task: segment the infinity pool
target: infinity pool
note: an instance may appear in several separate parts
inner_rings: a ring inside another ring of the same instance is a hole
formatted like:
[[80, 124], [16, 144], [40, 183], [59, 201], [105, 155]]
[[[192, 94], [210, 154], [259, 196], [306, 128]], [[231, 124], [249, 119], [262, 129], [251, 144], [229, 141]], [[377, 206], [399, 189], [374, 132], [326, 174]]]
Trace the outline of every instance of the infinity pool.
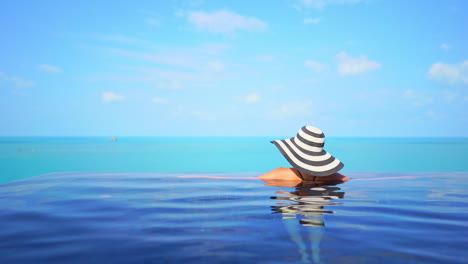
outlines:
[[[43, 175], [0, 185], [0, 263], [397, 263], [466, 263], [468, 239], [468, 176], [468, 172], [380, 173], [348, 173], [345, 175], [358, 179], [336, 186], [318, 186], [287, 187], [267, 186], [261, 180], [227, 180], [183, 178], [178, 177], [190, 173], [116, 173], [70, 172]], [[261, 173], [211, 173], [196, 174], [237, 177], [256, 176]], [[408, 178], [384, 179], [397, 176], [414, 176]]]

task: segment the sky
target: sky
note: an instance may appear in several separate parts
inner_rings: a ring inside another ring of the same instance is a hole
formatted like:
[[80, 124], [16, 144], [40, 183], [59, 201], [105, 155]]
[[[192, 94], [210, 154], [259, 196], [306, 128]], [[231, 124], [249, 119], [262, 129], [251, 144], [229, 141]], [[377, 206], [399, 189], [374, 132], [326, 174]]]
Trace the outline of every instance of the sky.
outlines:
[[327, 136], [390, 137], [468, 137], [468, 1], [460, 0], [429, 1], [339, 0], [214, 1], [206, 0], [158, 1], [96, 1], [4, 0], [0, 6], [0, 24], [2, 39], [0, 46], [0, 136], [293, 136], [301, 126], [310, 125], [321, 128]]

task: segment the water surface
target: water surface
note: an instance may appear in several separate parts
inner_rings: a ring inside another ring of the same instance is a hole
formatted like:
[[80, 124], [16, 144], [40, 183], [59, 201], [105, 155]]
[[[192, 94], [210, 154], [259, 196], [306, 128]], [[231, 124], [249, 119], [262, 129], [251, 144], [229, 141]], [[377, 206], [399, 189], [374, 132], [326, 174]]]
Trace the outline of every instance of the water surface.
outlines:
[[[363, 179], [402, 176], [416, 176], [412, 178], [377, 180], [353, 180], [337, 186], [305, 186], [296, 188], [267, 186], [260, 180], [222, 180], [177, 178], [186, 173], [140, 173], [69, 172], [43, 175], [0, 185], [0, 263], [245, 263], [465, 263], [468, 256], [465, 248], [468, 243], [467, 172], [379, 172], [347, 173], [347, 176]], [[209, 175], [241, 177], [259, 175], [259, 173], [231, 173], [203, 173]]]

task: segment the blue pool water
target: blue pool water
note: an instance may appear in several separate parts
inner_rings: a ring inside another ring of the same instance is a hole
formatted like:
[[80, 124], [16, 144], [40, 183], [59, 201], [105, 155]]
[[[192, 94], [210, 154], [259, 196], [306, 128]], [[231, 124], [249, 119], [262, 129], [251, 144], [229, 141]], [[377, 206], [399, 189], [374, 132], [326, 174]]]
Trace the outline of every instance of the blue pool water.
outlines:
[[[0, 183], [7, 182], [53, 172], [86, 171], [117, 172], [144, 172], [217, 171], [239, 172], [250, 171], [268, 171], [277, 167], [289, 165], [270, 140], [280, 139], [285, 137], [119, 137], [118, 142], [112, 142], [106, 137], [0, 137]], [[346, 171], [468, 171], [468, 138], [327, 138], [325, 149], [344, 162]]]
[[[468, 239], [468, 215], [467, 172], [349, 172], [344, 175], [356, 178], [338, 186], [317, 186], [289, 187], [267, 186], [260, 180], [228, 180], [181, 178], [186, 173], [166, 172], [153, 173], [93, 172], [59, 172], [29, 178], [0, 185], [0, 263], [380, 263], [466, 263]], [[257, 176], [259, 173], [242, 173], [238, 172], [220, 173], [207, 172], [202, 174], [234, 177]], [[397, 176], [414, 176], [405, 178], [387, 179]]]

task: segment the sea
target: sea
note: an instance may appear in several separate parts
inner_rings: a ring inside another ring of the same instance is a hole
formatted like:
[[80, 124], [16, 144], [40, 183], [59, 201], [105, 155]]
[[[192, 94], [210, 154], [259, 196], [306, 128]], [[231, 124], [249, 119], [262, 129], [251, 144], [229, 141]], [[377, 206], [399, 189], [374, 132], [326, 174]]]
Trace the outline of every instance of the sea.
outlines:
[[0, 137], [0, 263], [272, 263], [468, 263], [468, 223], [468, 138], [327, 138], [325, 149], [345, 164], [342, 174], [353, 179], [340, 185], [318, 185], [313, 183], [291, 186], [287, 184], [264, 182], [254, 177], [277, 167], [291, 167], [270, 141], [281, 137], [120, 137], [115, 142], [106, 137]]
[[[111, 141], [109, 137], [0, 137], [0, 183], [8, 182], [48, 173], [77, 171], [108, 172], [186, 172], [190, 171], [209, 172], [264, 172], [280, 167], [291, 167], [287, 161], [270, 141], [286, 137], [118, 137], [117, 141]], [[468, 138], [332, 138], [328, 138], [324, 149], [346, 164], [342, 172], [365, 171], [468, 171]]]

